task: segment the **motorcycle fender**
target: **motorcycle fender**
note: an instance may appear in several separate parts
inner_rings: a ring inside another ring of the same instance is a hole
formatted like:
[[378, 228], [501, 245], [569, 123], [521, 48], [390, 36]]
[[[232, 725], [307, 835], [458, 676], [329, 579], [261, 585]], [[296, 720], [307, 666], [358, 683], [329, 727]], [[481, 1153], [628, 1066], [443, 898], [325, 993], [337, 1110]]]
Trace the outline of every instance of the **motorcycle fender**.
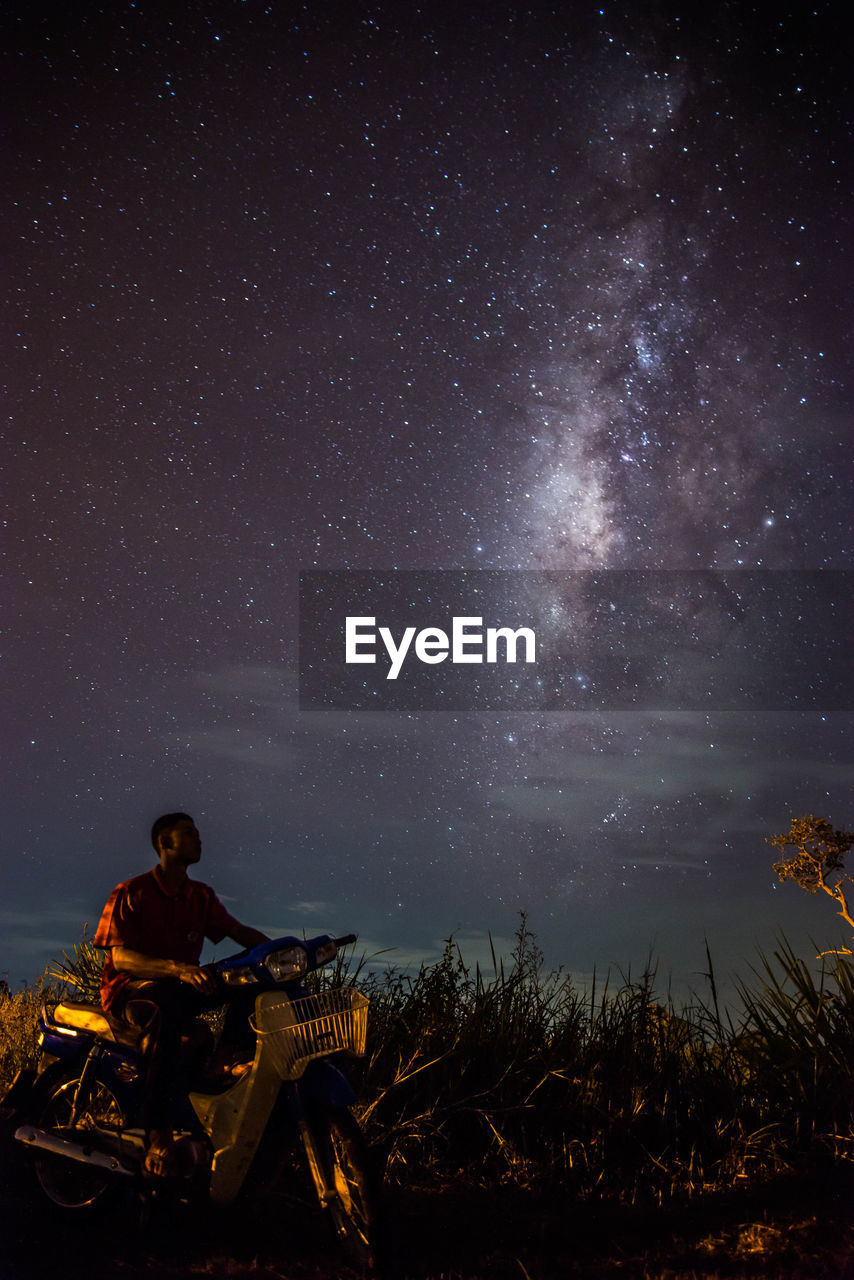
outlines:
[[299, 1083], [299, 1091], [305, 1101], [333, 1107], [347, 1108], [354, 1104], [356, 1096], [349, 1082], [342, 1072], [330, 1060], [320, 1058], [309, 1063]]
[[68, 1064], [78, 1057], [84, 1059], [89, 1051], [93, 1042], [93, 1037], [89, 1035], [83, 1035], [75, 1031], [64, 1029], [60, 1032], [55, 1029], [45, 1028], [41, 1037], [42, 1053], [45, 1057]]
[[247, 1174], [281, 1088], [281, 1079], [272, 1064], [259, 1048], [250, 1072], [224, 1093], [215, 1095], [191, 1092], [189, 1100], [213, 1148], [213, 1157], [209, 1194], [213, 1203], [226, 1204], [232, 1202], [238, 1194]]

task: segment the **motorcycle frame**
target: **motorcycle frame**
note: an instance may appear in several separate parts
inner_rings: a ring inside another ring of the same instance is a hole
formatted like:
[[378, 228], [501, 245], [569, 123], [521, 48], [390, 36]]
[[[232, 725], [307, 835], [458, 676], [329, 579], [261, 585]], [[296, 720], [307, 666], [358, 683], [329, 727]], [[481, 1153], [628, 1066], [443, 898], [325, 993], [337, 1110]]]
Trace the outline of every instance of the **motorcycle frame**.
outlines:
[[[190, 1092], [190, 1102], [214, 1149], [209, 1193], [214, 1203], [227, 1204], [234, 1200], [241, 1189], [280, 1095], [284, 1094], [290, 1120], [302, 1137], [311, 1170], [321, 1199], [325, 1202], [332, 1189], [327, 1186], [311, 1135], [307, 1116], [309, 1103], [332, 1107], [349, 1107], [355, 1100], [355, 1095], [344, 1075], [325, 1058], [310, 1061], [300, 1079], [282, 1080], [262, 1036], [257, 1036], [255, 1056], [250, 1071], [225, 1092], [216, 1094]], [[258, 995], [255, 1002], [255, 1019], [262, 1023], [265, 1009], [279, 1006], [282, 1001], [282, 991], [268, 991]]]
[[[328, 1204], [338, 1194], [329, 1183], [310, 1122], [311, 1112], [351, 1106], [356, 1097], [346, 1077], [326, 1056], [310, 1060], [298, 1078], [283, 1080], [263, 1036], [257, 1035], [253, 1064], [248, 1072], [223, 1092], [190, 1091], [188, 1101], [211, 1145], [212, 1155], [209, 1194], [213, 1203], [225, 1205], [233, 1202], [242, 1188], [278, 1100], [283, 1096], [289, 1121], [302, 1140], [310, 1170], [321, 1203]], [[142, 1072], [139, 1051], [106, 1042], [90, 1031], [58, 1027], [44, 1010], [41, 1020], [43, 1054], [52, 1060], [46, 1071], [80, 1069], [81, 1077], [74, 1101], [92, 1075], [113, 1089], [122, 1104], [132, 1111], [139, 1100]], [[279, 988], [258, 993], [255, 1002], [255, 1019], [262, 1024], [265, 1009], [281, 1005], [284, 992]]]

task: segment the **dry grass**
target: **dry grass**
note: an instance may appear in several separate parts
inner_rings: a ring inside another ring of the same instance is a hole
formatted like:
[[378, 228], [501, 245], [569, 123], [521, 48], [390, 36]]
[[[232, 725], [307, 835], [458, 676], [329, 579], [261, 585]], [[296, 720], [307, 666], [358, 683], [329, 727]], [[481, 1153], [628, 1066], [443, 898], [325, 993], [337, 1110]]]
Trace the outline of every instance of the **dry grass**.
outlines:
[[357, 981], [372, 999], [368, 1055], [360, 1069], [364, 1124], [386, 1157], [389, 1177], [402, 1183], [425, 1174], [451, 1177], [462, 1171], [492, 1185], [532, 1186], [557, 1180], [576, 1197], [662, 1205], [764, 1180], [799, 1168], [803, 1161], [832, 1152], [843, 1164], [852, 1153], [850, 1116], [854, 1067], [854, 969], [837, 957], [819, 979], [784, 946], [765, 966], [758, 986], [743, 989], [739, 1014], [723, 1017], [714, 997], [714, 974], [709, 964], [711, 1002], [678, 1009], [657, 991], [655, 969], [580, 993], [566, 974], [545, 971], [535, 941], [523, 920], [509, 968], [499, 964], [491, 977], [469, 968], [451, 940], [441, 960], [415, 974], [358, 972]]
[[21, 1068], [35, 1065], [37, 1054], [38, 1018], [43, 1001], [52, 991], [43, 974], [36, 983], [14, 993], [8, 990], [0, 990], [0, 1095]]

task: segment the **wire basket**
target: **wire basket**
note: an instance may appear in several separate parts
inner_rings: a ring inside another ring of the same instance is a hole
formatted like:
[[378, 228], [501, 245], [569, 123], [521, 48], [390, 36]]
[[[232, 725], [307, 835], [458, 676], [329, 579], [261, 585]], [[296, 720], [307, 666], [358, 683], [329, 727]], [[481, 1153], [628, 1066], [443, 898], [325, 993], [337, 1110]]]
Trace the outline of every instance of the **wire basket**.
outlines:
[[295, 1079], [303, 1074], [309, 1060], [344, 1050], [359, 1056], [365, 1053], [368, 999], [354, 988], [339, 988], [307, 997], [266, 1005], [249, 1019], [252, 1026], [283, 1080]]

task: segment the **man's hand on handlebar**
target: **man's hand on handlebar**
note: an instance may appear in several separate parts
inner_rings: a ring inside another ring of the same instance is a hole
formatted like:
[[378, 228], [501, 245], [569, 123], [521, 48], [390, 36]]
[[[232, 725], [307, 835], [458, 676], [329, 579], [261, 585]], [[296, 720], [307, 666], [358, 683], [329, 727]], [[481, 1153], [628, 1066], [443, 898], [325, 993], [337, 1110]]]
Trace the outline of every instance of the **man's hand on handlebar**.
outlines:
[[177, 975], [181, 981], [205, 993], [211, 993], [216, 989], [217, 981], [215, 975], [205, 968], [188, 964], [181, 964]]

